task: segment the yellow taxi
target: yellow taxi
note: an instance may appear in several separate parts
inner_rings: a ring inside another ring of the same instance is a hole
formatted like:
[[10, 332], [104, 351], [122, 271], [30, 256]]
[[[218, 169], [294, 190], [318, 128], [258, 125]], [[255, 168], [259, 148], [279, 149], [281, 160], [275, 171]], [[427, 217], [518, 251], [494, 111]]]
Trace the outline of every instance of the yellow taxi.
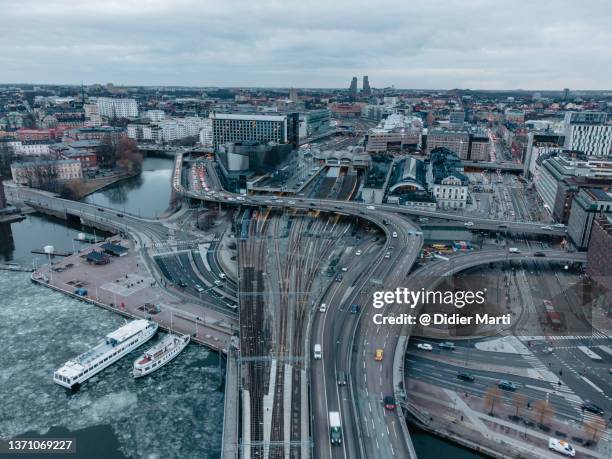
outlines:
[[375, 356], [375, 360], [378, 361], [382, 361], [383, 359], [384, 352], [383, 349], [376, 349]]

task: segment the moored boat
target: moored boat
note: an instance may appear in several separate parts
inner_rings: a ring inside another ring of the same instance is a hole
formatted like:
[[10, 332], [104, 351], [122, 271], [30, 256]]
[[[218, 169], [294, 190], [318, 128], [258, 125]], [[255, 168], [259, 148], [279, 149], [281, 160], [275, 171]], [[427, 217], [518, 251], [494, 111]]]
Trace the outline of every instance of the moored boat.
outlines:
[[134, 379], [147, 375], [160, 368], [173, 359], [186, 347], [190, 340], [190, 335], [178, 335], [170, 333], [134, 361], [133, 372]]

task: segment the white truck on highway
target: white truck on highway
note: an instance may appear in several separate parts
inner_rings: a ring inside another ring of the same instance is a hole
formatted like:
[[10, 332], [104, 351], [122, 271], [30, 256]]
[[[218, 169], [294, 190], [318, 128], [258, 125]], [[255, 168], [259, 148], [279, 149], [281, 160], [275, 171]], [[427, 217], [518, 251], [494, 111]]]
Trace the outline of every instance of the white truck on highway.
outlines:
[[330, 434], [330, 441], [332, 445], [340, 445], [342, 442], [342, 430], [340, 418], [340, 412], [329, 412]]

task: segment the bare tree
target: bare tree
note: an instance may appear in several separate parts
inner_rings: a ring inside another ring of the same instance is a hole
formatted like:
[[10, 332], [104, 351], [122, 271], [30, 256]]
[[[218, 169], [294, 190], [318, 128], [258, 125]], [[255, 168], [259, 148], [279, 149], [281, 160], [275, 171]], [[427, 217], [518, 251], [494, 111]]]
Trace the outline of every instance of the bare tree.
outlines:
[[597, 442], [601, 436], [606, 427], [606, 421], [600, 416], [598, 416], [585, 421], [583, 427], [585, 435], [589, 440], [593, 442]]
[[494, 387], [489, 388], [485, 394], [484, 402], [488, 413], [494, 416], [494, 408], [496, 403], [501, 396], [501, 390], [496, 386], [492, 386]]
[[516, 392], [513, 397], [512, 399], [512, 403], [516, 410], [515, 413], [515, 417], [518, 418], [520, 417], [520, 413], [522, 409], [526, 406], [527, 400], [527, 396], [524, 394], [520, 392]]
[[534, 405], [534, 411], [536, 414], [539, 425], [546, 425], [550, 421], [554, 414], [554, 409], [548, 401], [542, 400], [537, 400]]
[[138, 150], [137, 142], [132, 139], [123, 136], [119, 141], [116, 147], [116, 162], [117, 166], [123, 169], [129, 174], [138, 173], [141, 171], [143, 159], [143, 155]]

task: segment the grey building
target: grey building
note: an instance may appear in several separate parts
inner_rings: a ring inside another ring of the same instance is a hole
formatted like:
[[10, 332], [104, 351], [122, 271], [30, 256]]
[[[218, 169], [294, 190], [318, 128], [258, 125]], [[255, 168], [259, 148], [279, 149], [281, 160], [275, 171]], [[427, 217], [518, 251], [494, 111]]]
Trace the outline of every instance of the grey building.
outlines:
[[371, 88], [370, 88], [368, 76], [366, 75], [367, 76], [363, 76], [363, 83], [362, 94], [366, 96], [372, 95], [371, 94]]
[[236, 114], [229, 114], [213, 113], [211, 117], [213, 130], [213, 146], [216, 151], [221, 144], [241, 142], [249, 142], [287, 144], [297, 148], [299, 144], [299, 113], [291, 113], [280, 115]]
[[593, 221], [597, 216], [608, 216], [612, 215], [612, 192], [593, 188], [581, 189], [575, 198], [572, 206], [567, 229], [568, 235], [572, 241], [578, 248], [583, 249], [587, 247], [589, 243]]

